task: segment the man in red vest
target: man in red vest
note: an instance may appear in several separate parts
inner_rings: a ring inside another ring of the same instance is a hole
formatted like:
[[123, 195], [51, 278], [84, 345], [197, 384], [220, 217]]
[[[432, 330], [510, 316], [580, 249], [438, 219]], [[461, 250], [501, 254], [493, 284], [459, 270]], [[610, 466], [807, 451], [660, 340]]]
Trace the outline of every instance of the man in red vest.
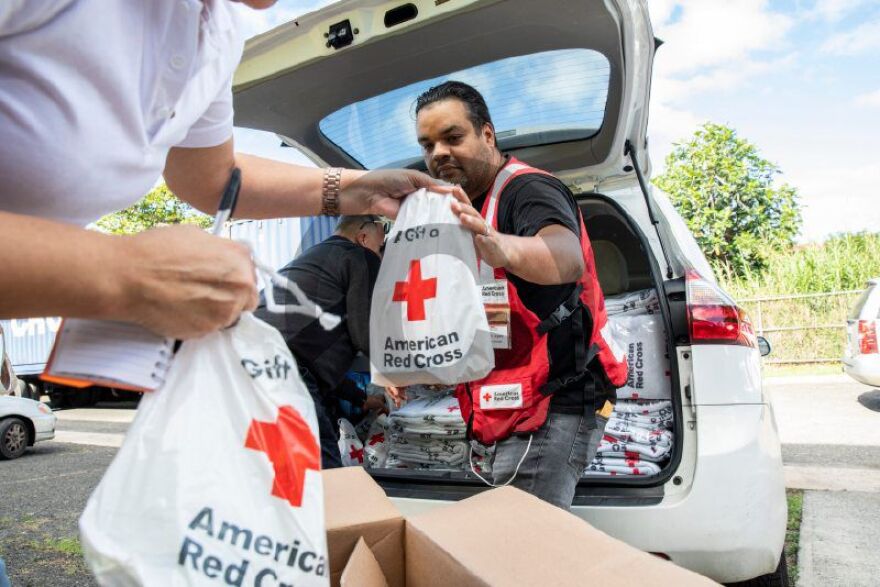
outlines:
[[562, 508], [570, 508], [578, 480], [594, 454], [599, 439], [595, 409], [605, 398], [605, 390], [622, 385], [626, 378], [626, 359], [605, 338], [607, 318], [589, 241], [574, 196], [558, 178], [500, 153], [487, 105], [478, 91], [462, 82], [449, 81], [426, 91], [416, 101], [418, 139], [430, 175], [461, 186], [473, 205], [452, 203], [464, 226], [473, 232], [480, 263], [480, 278], [495, 349], [496, 368], [483, 380], [458, 385], [457, 396], [471, 436], [485, 444], [496, 444], [491, 484], [516, 486]]

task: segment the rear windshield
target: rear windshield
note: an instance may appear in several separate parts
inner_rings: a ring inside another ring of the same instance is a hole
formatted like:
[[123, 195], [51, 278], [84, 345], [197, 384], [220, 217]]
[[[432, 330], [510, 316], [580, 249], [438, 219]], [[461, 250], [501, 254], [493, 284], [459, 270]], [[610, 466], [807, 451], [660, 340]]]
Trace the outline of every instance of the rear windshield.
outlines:
[[861, 294], [848, 317], [849, 320], [856, 320], [860, 318], [863, 309], [876, 286], [871, 285]]
[[408, 165], [422, 156], [415, 137], [414, 103], [419, 94], [431, 87], [448, 80], [456, 80], [471, 84], [482, 93], [487, 102], [501, 145], [512, 137], [518, 137], [531, 145], [587, 138], [598, 133], [604, 118], [609, 82], [609, 62], [602, 54], [588, 49], [565, 49], [512, 57], [415, 83], [341, 108], [320, 121], [319, 128], [326, 138], [366, 168]]

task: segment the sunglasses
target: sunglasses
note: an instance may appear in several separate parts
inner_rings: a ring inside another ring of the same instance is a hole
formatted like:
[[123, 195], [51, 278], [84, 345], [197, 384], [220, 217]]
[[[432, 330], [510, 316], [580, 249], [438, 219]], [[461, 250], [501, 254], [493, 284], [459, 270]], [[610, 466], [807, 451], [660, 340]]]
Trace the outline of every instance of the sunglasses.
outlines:
[[366, 221], [359, 227], [359, 230], [368, 225], [373, 224], [378, 224], [381, 226], [382, 230], [385, 235], [389, 234], [391, 227], [391, 222], [386, 219], [380, 219], [376, 220]]

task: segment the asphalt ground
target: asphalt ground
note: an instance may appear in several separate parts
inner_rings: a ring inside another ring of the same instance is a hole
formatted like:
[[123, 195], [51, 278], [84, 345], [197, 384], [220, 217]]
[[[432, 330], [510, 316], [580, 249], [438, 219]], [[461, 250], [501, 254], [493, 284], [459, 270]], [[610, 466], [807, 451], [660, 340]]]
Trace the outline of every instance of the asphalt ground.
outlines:
[[[16, 461], [0, 461], [0, 557], [4, 558], [13, 586], [56, 587], [95, 585], [82, 559], [78, 538], [77, 520], [90, 494], [111, 461], [135, 413], [131, 404], [103, 404], [96, 408], [58, 411], [57, 440], [39, 443]], [[852, 482], [874, 487], [868, 482], [880, 475], [880, 415], [859, 405], [856, 398], [867, 388], [839, 376], [796, 380], [768, 381], [765, 385], [774, 401], [786, 468], [809, 473], [806, 484], [819, 483], [803, 489], [854, 489], [845, 485]], [[864, 540], [857, 535], [866, 521], [880, 527], [880, 523], [875, 514], [880, 493], [851, 493], [839, 509], [833, 504], [844, 491], [822, 491], [805, 493], [803, 552], [805, 564], [799, 585], [839, 584], [823, 570], [851, 567], [874, 569], [880, 560], [877, 550], [864, 550]], [[848, 532], [845, 541], [834, 540], [837, 532]], [[845, 487], [821, 486], [835, 479]], [[859, 504], [870, 512], [862, 519]], [[833, 524], [825, 524], [825, 511], [833, 520]], [[811, 568], [821, 572], [810, 581]], [[852, 544], [851, 548], [838, 548], [841, 543]], [[850, 559], [840, 558], [850, 553]]]
[[91, 492], [97, 484], [116, 452], [115, 448], [71, 444], [48, 441], [36, 445], [17, 460], [0, 462], [0, 555], [5, 561], [13, 587], [67, 587], [95, 585], [83, 561], [78, 539], [77, 520]]

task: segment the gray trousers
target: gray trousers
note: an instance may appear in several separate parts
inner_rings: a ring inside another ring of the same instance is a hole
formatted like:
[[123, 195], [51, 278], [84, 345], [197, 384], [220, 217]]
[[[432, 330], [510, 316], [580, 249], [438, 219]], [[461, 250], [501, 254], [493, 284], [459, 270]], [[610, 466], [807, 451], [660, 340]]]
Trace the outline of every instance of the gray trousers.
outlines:
[[577, 484], [586, 466], [594, 457], [604, 429], [605, 419], [596, 416], [594, 407], [588, 404], [582, 413], [549, 413], [546, 422], [532, 434], [513, 436], [497, 443], [492, 469], [493, 481], [496, 486], [504, 485], [513, 477], [509, 485], [516, 487], [563, 509], [570, 509]]

